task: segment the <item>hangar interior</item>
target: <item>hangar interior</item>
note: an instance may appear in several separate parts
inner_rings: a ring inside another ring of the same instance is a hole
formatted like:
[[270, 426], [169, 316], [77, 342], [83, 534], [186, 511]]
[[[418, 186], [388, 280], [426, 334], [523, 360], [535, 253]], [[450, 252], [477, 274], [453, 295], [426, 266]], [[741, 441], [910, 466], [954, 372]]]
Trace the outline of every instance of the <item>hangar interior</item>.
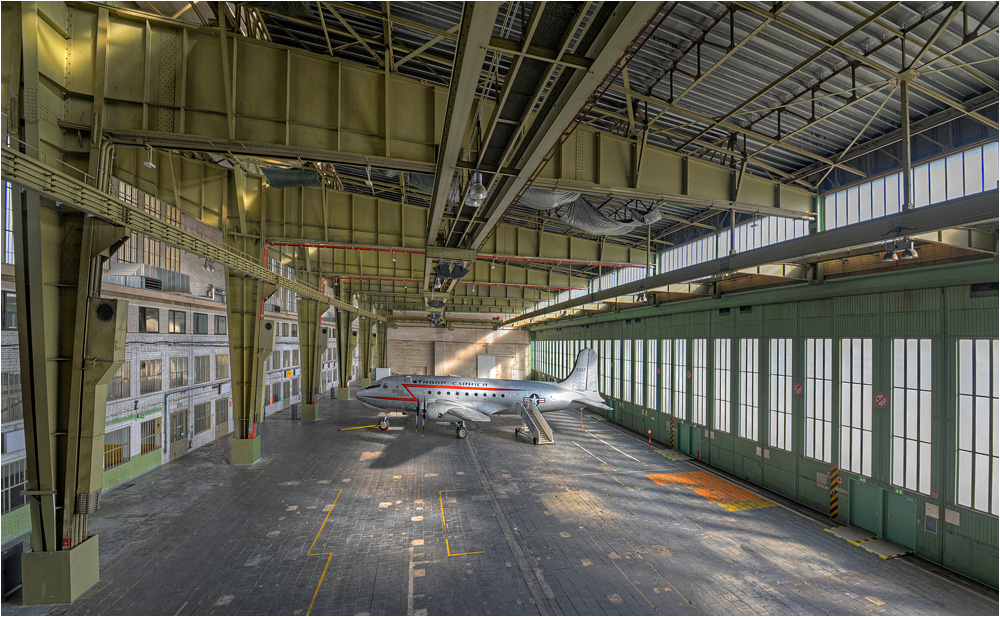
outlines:
[[[870, 611], [996, 613], [1000, 500], [1000, 342], [998, 338], [998, 3], [989, 2], [8, 2], [2, 3], [3, 223], [2, 247], [3, 549], [5, 611], [165, 612], [282, 614], [797, 613]], [[351, 399], [352, 387], [371, 385], [377, 368], [408, 374], [556, 381], [566, 378], [584, 347], [597, 351], [600, 390], [608, 409], [552, 413], [554, 443], [539, 448], [509, 437], [519, 418], [472, 425], [468, 441], [438, 430], [347, 431], [374, 416]], [[145, 596], [135, 587], [151, 567], [198, 592]], [[285, 552], [295, 575], [247, 574]], [[500, 579], [507, 585], [491, 606], [480, 592]], [[254, 576], [272, 593], [247, 600]], [[682, 506], [682, 488], [705, 501]]]

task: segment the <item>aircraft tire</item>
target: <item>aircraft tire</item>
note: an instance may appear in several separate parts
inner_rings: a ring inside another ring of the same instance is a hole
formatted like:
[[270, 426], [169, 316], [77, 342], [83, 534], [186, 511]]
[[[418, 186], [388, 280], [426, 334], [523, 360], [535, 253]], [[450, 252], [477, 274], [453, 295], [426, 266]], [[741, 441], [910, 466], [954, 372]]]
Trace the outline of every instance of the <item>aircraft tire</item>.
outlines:
[[379, 431], [384, 431], [388, 430], [389, 427], [387, 419], [383, 418], [381, 422], [379, 423], [378, 428]]
[[467, 436], [467, 429], [464, 427], [459, 427], [456, 432], [458, 438], [461, 439], [465, 439]]

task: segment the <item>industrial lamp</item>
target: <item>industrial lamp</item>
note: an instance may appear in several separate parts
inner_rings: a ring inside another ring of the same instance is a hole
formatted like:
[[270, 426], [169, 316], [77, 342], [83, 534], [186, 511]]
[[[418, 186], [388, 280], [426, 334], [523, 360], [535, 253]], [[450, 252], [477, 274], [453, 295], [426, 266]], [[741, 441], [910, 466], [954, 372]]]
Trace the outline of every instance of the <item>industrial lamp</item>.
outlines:
[[915, 259], [919, 256], [914, 247], [913, 241], [905, 238], [903, 241], [886, 245], [884, 253], [881, 260], [884, 263], [890, 263], [898, 261], [899, 259], [908, 260]]
[[472, 177], [472, 184], [469, 193], [469, 198], [481, 202], [487, 197], [487, 191], [482, 181], [483, 180], [481, 172], [475, 171]]
[[148, 152], [149, 156], [148, 160], [143, 163], [146, 167], [152, 169], [156, 169], [156, 165], [153, 161], [153, 151], [152, 147], [147, 145]]

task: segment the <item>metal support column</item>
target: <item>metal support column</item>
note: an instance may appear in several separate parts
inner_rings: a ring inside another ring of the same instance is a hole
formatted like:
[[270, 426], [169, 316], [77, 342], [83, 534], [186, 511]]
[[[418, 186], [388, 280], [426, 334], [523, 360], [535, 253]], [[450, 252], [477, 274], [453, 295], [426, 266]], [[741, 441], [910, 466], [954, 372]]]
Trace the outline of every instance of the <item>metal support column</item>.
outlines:
[[[372, 331], [372, 320], [364, 316], [360, 316], [357, 336], [357, 340], [359, 347], [359, 376], [362, 386], [366, 387], [371, 385], [371, 378], [373, 354], [375, 343], [375, 337]], [[359, 307], [365, 308], [370, 311], [370, 304], [359, 303]]]
[[903, 172], [903, 189], [902, 210], [906, 211], [914, 208], [912, 185], [912, 178], [911, 133], [909, 111], [909, 85], [907, 81], [903, 81], [900, 85], [901, 109], [901, 146], [902, 152], [901, 161]]
[[[302, 298], [298, 301], [298, 315], [301, 374], [300, 388], [302, 405], [301, 420], [312, 421], [317, 419], [317, 410], [316, 405], [319, 388], [322, 355], [327, 349], [330, 335], [329, 328], [320, 324], [321, 316], [330, 306], [314, 299]], [[306, 281], [313, 285], [315, 281]]]
[[[337, 398], [343, 400], [350, 400], [349, 384], [351, 373], [351, 369], [356, 340], [351, 326], [354, 315], [345, 311], [338, 310], [336, 316], [336, 337], [338, 360], [338, 375]], [[351, 302], [349, 293], [346, 298], [339, 290], [337, 295], [342, 301]]]
[[244, 275], [227, 267], [226, 276], [226, 289], [233, 413], [235, 430], [231, 443], [233, 464], [252, 464], [260, 458], [260, 440], [257, 430], [258, 423], [263, 421], [264, 404], [263, 396], [266, 362], [274, 348], [276, 332], [274, 321], [262, 319], [262, 304], [277, 290], [276, 286]]
[[88, 534], [87, 517], [99, 507], [103, 479], [105, 410], [108, 382], [123, 362], [128, 302], [100, 298], [102, 268], [106, 259], [129, 237], [129, 230], [60, 206], [35, 192], [15, 188], [13, 216], [18, 329], [22, 381], [27, 465], [27, 487], [32, 525], [31, 537], [32, 551], [22, 556], [24, 604], [71, 603], [99, 579], [98, 536]]
[[376, 326], [377, 366], [383, 368], [388, 367], [387, 340], [387, 335], [388, 323], [379, 321]]

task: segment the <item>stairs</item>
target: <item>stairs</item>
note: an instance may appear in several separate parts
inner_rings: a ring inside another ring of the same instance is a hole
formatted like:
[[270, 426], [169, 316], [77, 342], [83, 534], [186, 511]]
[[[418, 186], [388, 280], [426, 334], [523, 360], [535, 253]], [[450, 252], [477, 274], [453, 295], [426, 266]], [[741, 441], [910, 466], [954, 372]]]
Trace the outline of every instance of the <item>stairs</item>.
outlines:
[[525, 403], [520, 403], [520, 408], [519, 410], [525, 425], [515, 430], [515, 436], [520, 434], [531, 435], [534, 444], [538, 445], [554, 443], [553, 433], [551, 428], [545, 420], [537, 406], [530, 401]]

